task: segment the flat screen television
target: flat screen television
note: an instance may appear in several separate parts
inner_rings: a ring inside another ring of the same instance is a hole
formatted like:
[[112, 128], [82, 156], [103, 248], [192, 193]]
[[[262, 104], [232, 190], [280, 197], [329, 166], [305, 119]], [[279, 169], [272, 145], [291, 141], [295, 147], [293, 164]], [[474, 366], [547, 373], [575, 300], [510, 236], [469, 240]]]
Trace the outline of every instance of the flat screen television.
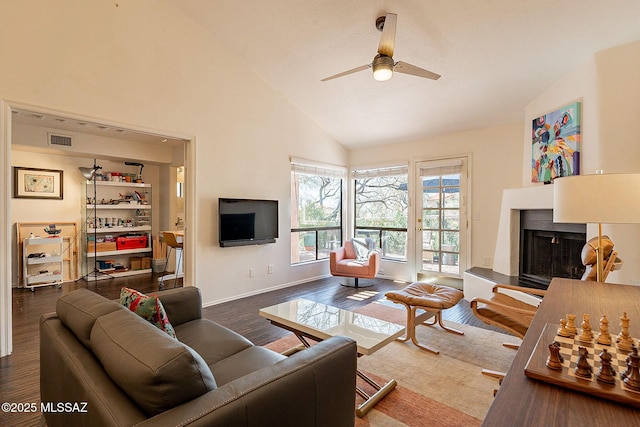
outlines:
[[237, 198], [219, 198], [219, 242], [221, 247], [253, 245], [275, 243], [278, 236], [278, 200], [241, 199]]

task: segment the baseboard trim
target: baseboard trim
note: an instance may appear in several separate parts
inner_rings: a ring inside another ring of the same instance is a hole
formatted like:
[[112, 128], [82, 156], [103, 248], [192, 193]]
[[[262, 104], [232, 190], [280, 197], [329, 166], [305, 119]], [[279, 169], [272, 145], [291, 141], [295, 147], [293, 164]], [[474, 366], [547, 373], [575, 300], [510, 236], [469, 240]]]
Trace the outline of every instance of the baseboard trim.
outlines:
[[266, 288], [261, 289], [230, 297], [203, 303], [203, 307], [207, 307], [216, 305], [228, 302], [269, 292], [286, 288], [302, 284], [313, 281], [328, 278], [333, 276], [329, 274], [307, 278], [300, 280], [286, 283]]

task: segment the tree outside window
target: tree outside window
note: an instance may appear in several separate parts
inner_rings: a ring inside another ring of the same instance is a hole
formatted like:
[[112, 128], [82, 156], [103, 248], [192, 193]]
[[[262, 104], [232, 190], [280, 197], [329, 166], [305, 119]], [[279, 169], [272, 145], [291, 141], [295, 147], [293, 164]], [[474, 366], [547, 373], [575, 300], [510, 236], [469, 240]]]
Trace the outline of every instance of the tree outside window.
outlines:
[[341, 246], [342, 242], [342, 179], [338, 177], [315, 174], [298, 170], [292, 166], [291, 225], [291, 263], [294, 264], [328, 258], [331, 250]]
[[[355, 224], [356, 236], [371, 237], [376, 241], [378, 247], [382, 248], [382, 258], [406, 262], [407, 256], [407, 234], [408, 206], [407, 173], [398, 174], [396, 170], [378, 170], [376, 171], [354, 171], [355, 181]], [[385, 172], [390, 174], [385, 176]]]

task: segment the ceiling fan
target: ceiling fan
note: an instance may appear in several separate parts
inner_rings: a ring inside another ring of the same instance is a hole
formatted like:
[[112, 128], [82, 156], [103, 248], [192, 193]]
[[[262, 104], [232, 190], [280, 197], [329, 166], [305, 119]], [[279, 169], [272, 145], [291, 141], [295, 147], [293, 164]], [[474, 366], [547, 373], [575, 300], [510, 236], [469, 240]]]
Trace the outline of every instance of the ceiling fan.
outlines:
[[394, 71], [397, 72], [435, 80], [439, 79], [441, 76], [432, 72], [405, 62], [400, 61], [394, 62], [393, 57], [397, 18], [397, 14], [389, 13], [385, 16], [381, 16], [376, 19], [376, 28], [382, 32], [377, 54], [371, 63], [322, 79], [321, 81], [326, 81], [371, 68], [373, 69], [373, 76], [376, 81], [384, 81], [389, 80], [392, 76]]

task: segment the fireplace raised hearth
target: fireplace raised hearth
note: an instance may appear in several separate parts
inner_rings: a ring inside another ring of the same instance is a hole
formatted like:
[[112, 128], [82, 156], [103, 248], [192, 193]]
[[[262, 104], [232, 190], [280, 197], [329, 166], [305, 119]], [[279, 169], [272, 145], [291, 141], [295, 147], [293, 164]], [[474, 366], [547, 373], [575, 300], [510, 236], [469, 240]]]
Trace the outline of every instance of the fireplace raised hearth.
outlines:
[[586, 270], [581, 261], [581, 251], [586, 241], [586, 224], [553, 223], [553, 211], [549, 209], [542, 210], [521, 210], [520, 215], [520, 262], [519, 281], [524, 285], [542, 289], [547, 289], [552, 277], [580, 279]]

